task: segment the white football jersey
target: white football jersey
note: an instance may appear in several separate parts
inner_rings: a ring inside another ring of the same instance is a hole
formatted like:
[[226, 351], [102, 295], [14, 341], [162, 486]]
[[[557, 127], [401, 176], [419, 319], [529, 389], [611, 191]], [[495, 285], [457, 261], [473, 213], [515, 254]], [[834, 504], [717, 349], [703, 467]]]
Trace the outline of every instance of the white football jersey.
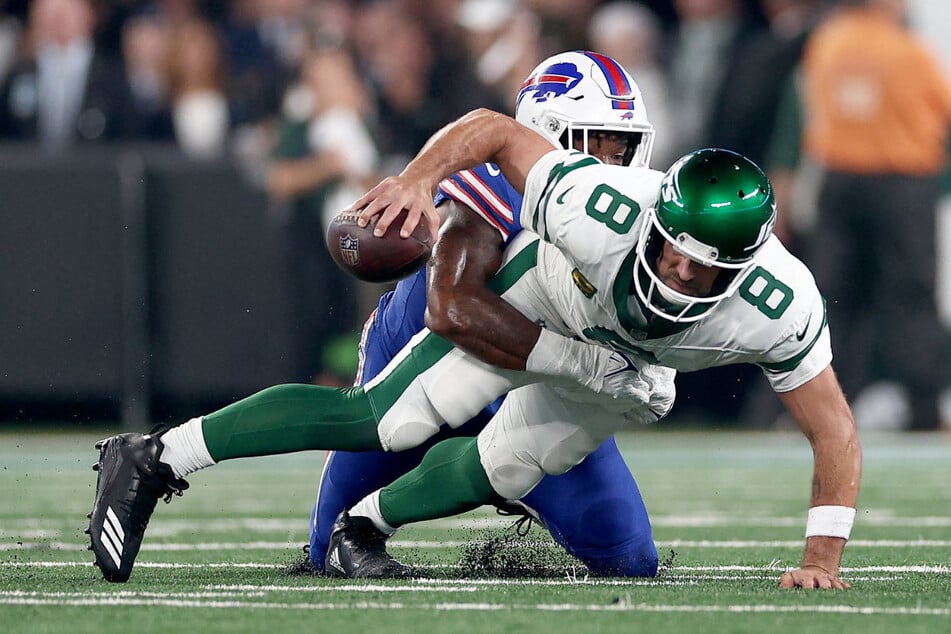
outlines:
[[[635, 247], [642, 223], [648, 221], [647, 213], [640, 213], [655, 204], [663, 172], [604, 165], [591, 157], [575, 151], [557, 150], [544, 155], [528, 175], [521, 212], [522, 226], [542, 239], [538, 247], [538, 265], [546, 271], [548, 299], [564, 324], [563, 329], [583, 340], [632, 352], [652, 362], [685, 372], [734, 363], [753, 363], [762, 367], [775, 391], [789, 391], [812, 379], [831, 362], [832, 356], [823, 300], [808, 269], [772, 235], [756, 255], [754, 265], [734, 294], [718, 304], [696, 323], [674, 323], [651, 313], [639, 300], [632, 285], [635, 268]], [[522, 250], [533, 237], [525, 236], [512, 244], [509, 250]]]

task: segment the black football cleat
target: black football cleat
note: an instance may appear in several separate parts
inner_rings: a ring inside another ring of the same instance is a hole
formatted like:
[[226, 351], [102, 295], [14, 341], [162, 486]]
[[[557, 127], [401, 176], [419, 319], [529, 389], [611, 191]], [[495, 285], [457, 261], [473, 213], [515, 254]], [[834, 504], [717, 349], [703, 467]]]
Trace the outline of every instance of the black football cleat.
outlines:
[[98, 471], [96, 494], [88, 529], [96, 563], [106, 581], [122, 583], [128, 580], [146, 528], [158, 500], [164, 496], [167, 503], [173, 495], [180, 495], [189, 486], [185, 480], [175, 478], [168, 466], [157, 460], [164, 447], [157, 435], [145, 435], [138, 433], [125, 433], [97, 442], [95, 447], [100, 450], [99, 462], [93, 468]]
[[346, 510], [341, 512], [333, 525], [327, 554], [325, 560], [325, 571], [328, 576], [341, 578], [384, 579], [406, 579], [415, 576], [414, 569], [396, 560], [386, 552], [385, 545], [388, 536], [376, 528], [369, 518], [359, 516], [351, 517]]

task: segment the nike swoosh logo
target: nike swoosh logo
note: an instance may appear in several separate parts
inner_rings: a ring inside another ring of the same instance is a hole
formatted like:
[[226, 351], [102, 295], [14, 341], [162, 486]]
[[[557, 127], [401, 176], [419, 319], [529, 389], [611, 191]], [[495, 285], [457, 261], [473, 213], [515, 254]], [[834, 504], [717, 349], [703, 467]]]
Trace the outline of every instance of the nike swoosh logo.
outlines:
[[501, 173], [500, 169], [492, 164], [486, 164], [486, 169], [490, 176], [499, 176]]
[[574, 185], [573, 185], [567, 189], [559, 195], [556, 199], [556, 203], [560, 205], [564, 203], [564, 199], [567, 194], [574, 188]]
[[796, 339], [801, 342], [805, 337], [811, 322], [811, 314], [803, 328], [799, 331], [795, 333]]
[[604, 376], [605, 378], [629, 371], [638, 371], [637, 367], [627, 355], [615, 351], [608, 360], [608, 369]]

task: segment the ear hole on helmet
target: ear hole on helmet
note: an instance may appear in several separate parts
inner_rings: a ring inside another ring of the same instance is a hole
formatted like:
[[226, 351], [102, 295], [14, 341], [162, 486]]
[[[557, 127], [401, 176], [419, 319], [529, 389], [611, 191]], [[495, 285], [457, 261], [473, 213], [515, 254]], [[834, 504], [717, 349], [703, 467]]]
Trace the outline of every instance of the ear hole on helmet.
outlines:
[[660, 255], [665, 240], [664, 238], [656, 227], [651, 227], [649, 235], [645, 247], [646, 258], [649, 265], [653, 266]]

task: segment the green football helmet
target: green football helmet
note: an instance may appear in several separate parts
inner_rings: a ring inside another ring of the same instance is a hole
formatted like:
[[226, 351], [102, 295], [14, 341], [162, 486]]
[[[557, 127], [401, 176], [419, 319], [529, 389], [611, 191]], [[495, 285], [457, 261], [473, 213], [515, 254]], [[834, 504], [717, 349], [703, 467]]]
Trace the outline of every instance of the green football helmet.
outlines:
[[[692, 322], [700, 319], [712, 308], [735, 292], [753, 266], [753, 257], [771, 235], [776, 216], [775, 199], [769, 180], [760, 168], [747, 158], [731, 151], [720, 149], [701, 149], [684, 156], [672, 165], [663, 178], [656, 206], [647, 210], [647, 221], [643, 223], [638, 239], [634, 284], [638, 297], [654, 314], [675, 322]], [[665, 240], [669, 242], [676, 251], [701, 264], [722, 269], [710, 294], [704, 297], [695, 297], [681, 293], [663, 283], [654, 268]]]

